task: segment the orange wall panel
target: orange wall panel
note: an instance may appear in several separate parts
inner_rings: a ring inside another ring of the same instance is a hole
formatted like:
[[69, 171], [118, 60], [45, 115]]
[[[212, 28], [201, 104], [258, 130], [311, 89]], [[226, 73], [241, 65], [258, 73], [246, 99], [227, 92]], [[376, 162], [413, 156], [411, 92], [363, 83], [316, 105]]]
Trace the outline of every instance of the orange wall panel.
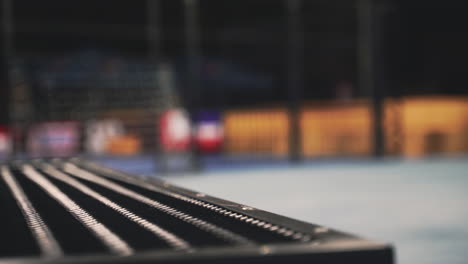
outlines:
[[[455, 97], [427, 96], [425, 97], [409, 97], [401, 99], [386, 99], [384, 105], [384, 123], [385, 143], [387, 154], [391, 154], [415, 157], [433, 153], [457, 153], [468, 152], [468, 97]], [[303, 155], [307, 157], [348, 156], [356, 156], [371, 155], [373, 144], [371, 106], [367, 100], [356, 100], [348, 103], [324, 102], [317, 102], [303, 108], [300, 114], [300, 132]], [[225, 150], [229, 153], [266, 153], [280, 155], [287, 155], [288, 151], [289, 121], [287, 109], [272, 109], [231, 111], [225, 113], [224, 121], [225, 129]]]
[[269, 110], [235, 111], [226, 112], [224, 116], [225, 142], [225, 151], [231, 153], [268, 153], [278, 155], [286, 155], [288, 150], [289, 124], [289, 120], [286, 109], [272, 109]]

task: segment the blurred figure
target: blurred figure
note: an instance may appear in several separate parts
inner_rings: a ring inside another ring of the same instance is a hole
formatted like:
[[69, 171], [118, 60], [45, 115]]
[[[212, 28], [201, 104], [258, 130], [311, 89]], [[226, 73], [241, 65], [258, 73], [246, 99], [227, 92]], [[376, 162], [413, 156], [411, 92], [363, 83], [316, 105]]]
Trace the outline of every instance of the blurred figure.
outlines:
[[125, 133], [124, 128], [121, 122], [117, 120], [110, 119], [108, 120], [92, 120], [87, 122], [86, 127], [86, 136], [85, 149], [88, 153], [95, 154], [103, 154], [107, 153], [109, 144], [114, 138], [122, 136]]
[[10, 155], [12, 151], [12, 141], [10, 133], [7, 127], [3, 126], [0, 126], [0, 159], [4, 159], [10, 156]]
[[339, 81], [335, 86], [335, 97], [338, 101], [345, 102], [350, 102], [353, 98], [353, 85], [350, 81], [346, 81], [342, 80], [344, 81]]

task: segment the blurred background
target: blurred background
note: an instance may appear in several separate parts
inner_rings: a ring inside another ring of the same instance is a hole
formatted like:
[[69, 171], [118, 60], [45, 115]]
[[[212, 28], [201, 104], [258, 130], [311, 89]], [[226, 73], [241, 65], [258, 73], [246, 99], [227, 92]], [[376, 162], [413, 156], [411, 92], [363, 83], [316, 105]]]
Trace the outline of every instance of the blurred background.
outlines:
[[1, 0], [0, 137], [0, 159], [83, 156], [115, 168], [143, 175], [164, 177], [178, 184], [304, 220], [352, 231], [372, 238], [395, 243], [400, 263], [466, 263], [468, 243], [468, 155], [468, 44], [465, 1], [339, 0], [106, 0], [57, 1]]

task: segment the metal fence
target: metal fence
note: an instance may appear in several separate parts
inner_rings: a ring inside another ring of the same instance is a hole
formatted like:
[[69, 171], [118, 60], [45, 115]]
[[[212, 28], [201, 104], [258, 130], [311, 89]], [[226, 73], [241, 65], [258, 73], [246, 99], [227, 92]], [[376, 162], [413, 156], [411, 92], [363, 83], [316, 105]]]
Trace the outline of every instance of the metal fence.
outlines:
[[[3, 153], [12, 145], [12, 157], [26, 155], [43, 156], [89, 154], [96, 155], [152, 155], [162, 167], [181, 167], [201, 168], [210, 160], [230, 162], [234, 160], [271, 160], [298, 161], [308, 159], [339, 157], [366, 157], [388, 155], [418, 156], [427, 153], [464, 153], [467, 149], [467, 100], [442, 97], [410, 97], [391, 92], [386, 60], [382, 57], [388, 24], [393, 20], [387, 18], [392, 1], [317, 1], [283, 0], [261, 1], [162, 0], [136, 1], [130, 7], [126, 1], [86, 1], [69, 5], [48, 0], [28, 7], [21, 1], [2, 0], [3, 38], [1, 119], [0, 133], [8, 134], [9, 140], [3, 139]], [[441, 117], [436, 121], [422, 118], [424, 110]], [[54, 6], [59, 14], [46, 13], [47, 6]], [[450, 119], [442, 117], [450, 111]], [[38, 12], [31, 13], [31, 8], [37, 8]]]

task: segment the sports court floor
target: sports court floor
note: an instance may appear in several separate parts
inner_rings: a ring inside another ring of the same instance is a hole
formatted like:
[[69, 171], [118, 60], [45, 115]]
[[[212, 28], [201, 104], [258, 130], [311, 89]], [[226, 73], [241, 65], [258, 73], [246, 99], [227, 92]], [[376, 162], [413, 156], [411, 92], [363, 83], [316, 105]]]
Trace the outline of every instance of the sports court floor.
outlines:
[[[232, 166], [210, 166], [204, 173], [190, 174], [180, 174], [165, 176], [165, 180], [181, 186], [276, 213], [354, 233], [376, 240], [391, 242], [396, 246], [398, 263], [407, 264], [468, 264], [468, 157], [455, 157], [453, 158], [431, 158], [423, 160], [394, 160], [372, 161], [361, 160], [347, 161], [316, 161], [294, 166], [279, 162], [262, 163], [255, 167], [251, 162], [245, 166], [237, 163]], [[101, 160], [106, 165], [136, 173], [150, 175], [153, 166], [150, 158], [141, 157], [126, 162], [107, 160]]]

